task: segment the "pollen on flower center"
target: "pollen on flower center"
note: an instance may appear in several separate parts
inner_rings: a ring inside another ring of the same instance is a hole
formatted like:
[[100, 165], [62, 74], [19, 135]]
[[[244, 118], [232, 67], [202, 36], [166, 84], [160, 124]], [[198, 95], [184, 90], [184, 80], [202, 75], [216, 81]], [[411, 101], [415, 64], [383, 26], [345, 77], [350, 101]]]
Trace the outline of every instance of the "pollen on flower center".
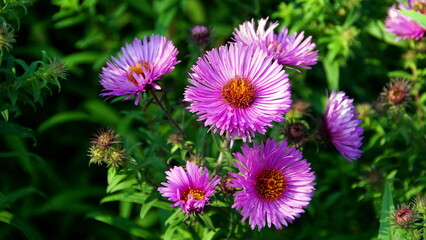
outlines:
[[190, 195], [196, 200], [200, 200], [204, 199], [204, 191], [197, 189], [190, 188], [184, 192], [181, 197], [181, 200], [184, 200], [186, 202], [188, 200], [188, 196]]
[[138, 75], [142, 75], [145, 79], [145, 76], [144, 69], [148, 71], [150, 70], [150, 66], [148, 62], [144, 61], [141, 63], [142, 62], [137, 62], [128, 69], [128, 80], [134, 84], [136, 86], [138, 86], [138, 81], [134, 78], [133, 73], [133, 72]]
[[274, 168], [270, 169], [266, 169], [261, 172], [258, 176], [256, 180], [256, 185], [255, 185], [258, 195], [264, 200], [269, 201], [273, 201], [278, 199], [283, 193], [287, 187], [285, 178], [282, 172]]
[[256, 91], [252, 84], [251, 84], [247, 78], [239, 76], [235, 76], [235, 77], [223, 85], [221, 95], [222, 99], [232, 106], [238, 108], [245, 108], [249, 106], [253, 102], [256, 97]]
[[405, 98], [406, 97], [404, 91], [402, 91], [399, 89], [390, 89], [388, 95], [389, 101], [395, 104], [398, 104], [402, 102]]
[[426, 14], [426, 3], [418, 1], [417, 3], [413, 4], [412, 9], [415, 11], [419, 11], [423, 14]]

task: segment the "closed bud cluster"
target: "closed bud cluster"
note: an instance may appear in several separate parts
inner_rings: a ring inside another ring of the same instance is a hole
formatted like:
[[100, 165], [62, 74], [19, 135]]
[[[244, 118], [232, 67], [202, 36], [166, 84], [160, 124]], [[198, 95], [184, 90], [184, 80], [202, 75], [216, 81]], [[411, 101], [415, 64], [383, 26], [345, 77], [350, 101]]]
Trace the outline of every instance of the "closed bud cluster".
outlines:
[[8, 24], [6, 22], [2, 22], [4, 23], [0, 26], [0, 53], [2, 53], [4, 49], [8, 51], [13, 46], [10, 44], [16, 42], [13, 28]]
[[426, 195], [422, 194], [419, 194], [415, 196], [414, 200], [414, 204], [418, 212], [422, 214], [424, 219], [425, 217], [426, 219]]
[[67, 69], [62, 60], [57, 58], [47, 60], [50, 61], [47, 63], [43, 63], [41, 67], [37, 70], [36, 75], [38, 78], [42, 79], [59, 86], [59, 84], [58, 80], [63, 79], [65, 79], [67, 75]]
[[115, 140], [121, 136], [119, 135], [114, 135], [114, 131], [110, 129], [102, 130], [97, 133], [91, 142], [92, 145], [89, 150], [89, 154], [88, 154], [90, 158], [89, 165], [93, 163], [100, 165], [106, 162], [107, 167], [112, 166], [118, 168], [124, 164], [125, 158], [124, 151], [121, 146], [122, 142]]
[[365, 119], [366, 117], [370, 117], [374, 112], [374, 111], [371, 105], [367, 103], [362, 103], [364, 104], [358, 104], [356, 107], [356, 111], [361, 119]]

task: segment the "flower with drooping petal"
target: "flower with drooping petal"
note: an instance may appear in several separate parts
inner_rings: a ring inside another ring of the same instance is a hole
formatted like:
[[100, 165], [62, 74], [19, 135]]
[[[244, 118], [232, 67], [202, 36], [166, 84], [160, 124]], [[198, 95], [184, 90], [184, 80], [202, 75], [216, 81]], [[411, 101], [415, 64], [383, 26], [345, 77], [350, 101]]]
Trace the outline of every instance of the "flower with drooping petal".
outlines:
[[254, 45], [264, 50], [281, 64], [310, 69], [309, 65], [314, 65], [317, 63], [318, 55], [318, 50], [313, 51], [317, 44], [311, 42], [311, 35], [304, 40], [304, 32], [299, 33], [288, 34], [288, 30], [286, 27], [282, 27], [278, 34], [274, 34], [274, 30], [278, 25], [278, 23], [270, 23], [268, 27], [267, 26], [268, 18], [264, 18], [257, 21], [257, 28], [253, 18], [251, 22], [247, 21], [240, 25], [238, 29], [236, 28], [233, 33], [233, 40], [236, 42], [240, 42], [246, 45]]
[[398, 36], [395, 40], [411, 38], [417, 40], [423, 36], [426, 31], [421, 25], [410, 18], [397, 11], [400, 10], [413, 10], [421, 13], [426, 15], [426, 0], [407, 0], [405, 5], [400, 1], [398, 5], [394, 4], [388, 9], [387, 16], [385, 23], [387, 32], [394, 34]]
[[234, 194], [235, 201], [232, 207], [238, 210], [242, 209], [241, 214], [243, 216], [242, 223], [248, 218], [250, 226], [253, 230], [257, 225], [259, 231], [267, 225], [269, 229], [272, 224], [278, 229], [291, 223], [302, 214], [310, 202], [313, 195], [315, 175], [311, 170], [310, 165], [303, 157], [301, 152], [294, 147], [288, 148], [288, 144], [285, 140], [280, 144], [269, 138], [265, 143], [258, 145], [255, 142], [252, 149], [247, 145], [242, 146], [242, 153], [233, 153], [237, 160], [234, 164], [238, 169], [241, 174], [233, 173], [228, 173], [233, 177], [229, 186], [242, 190]]
[[331, 142], [342, 155], [349, 161], [356, 160], [361, 156], [362, 152], [360, 149], [363, 137], [361, 136], [364, 132], [363, 128], [360, 125], [362, 121], [358, 117], [355, 106], [353, 104], [353, 100], [346, 96], [344, 92], [340, 92], [332, 91], [331, 95], [329, 96], [323, 121], [320, 127], [320, 131], [319, 132], [322, 138]]
[[106, 97], [128, 95], [125, 100], [136, 95], [135, 106], [139, 103], [140, 94], [146, 91], [150, 85], [156, 89], [162, 89], [156, 82], [163, 75], [172, 71], [178, 62], [176, 57], [178, 52], [171, 40], [167, 41], [165, 37], [160, 35], [152, 35], [148, 38], [144, 37], [142, 41], [136, 37], [132, 44], [128, 44], [121, 48], [121, 53], [118, 54], [118, 58], [113, 57], [107, 63], [107, 67], [104, 67], [100, 76], [100, 83], [104, 88], [101, 96], [108, 96]]
[[245, 141], [255, 135], [255, 131], [264, 134], [267, 127], [272, 127], [272, 121], [279, 122], [284, 121], [284, 115], [290, 108], [291, 98], [289, 79], [282, 66], [260, 49], [256, 49], [252, 46], [245, 46], [241, 44], [231, 44], [207, 52], [204, 56], [198, 59], [197, 63], [193, 66], [188, 81], [193, 85], [186, 88], [184, 95], [184, 101], [190, 102], [189, 111], [200, 115], [197, 121], [205, 121], [204, 125], [209, 127], [215, 132], [219, 130], [221, 136], [226, 132], [227, 137], [233, 142], [235, 138], [240, 137]]
[[167, 197], [169, 201], [175, 202], [172, 207], [180, 206], [183, 212], [187, 213], [196, 212], [202, 213], [206, 204], [209, 204], [209, 199], [215, 192], [214, 188], [219, 182], [220, 180], [216, 175], [211, 181], [207, 168], [199, 167], [194, 163], [187, 161], [186, 164], [186, 171], [181, 166], [176, 166], [168, 171], [166, 171], [168, 181], [161, 184], [165, 187], [159, 187], [158, 190], [162, 195], [163, 197]]

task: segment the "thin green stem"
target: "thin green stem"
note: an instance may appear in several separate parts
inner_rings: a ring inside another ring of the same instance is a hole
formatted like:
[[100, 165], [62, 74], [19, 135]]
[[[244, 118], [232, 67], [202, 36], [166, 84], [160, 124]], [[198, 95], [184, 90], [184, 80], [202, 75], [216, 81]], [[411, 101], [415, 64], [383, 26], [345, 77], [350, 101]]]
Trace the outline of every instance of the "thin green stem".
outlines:
[[168, 111], [163, 105], [156, 95], [153, 89], [151, 87], [149, 90], [151, 93], [154, 99], [158, 105], [163, 111], [171, 123], [176, 127], [183, 138], [185, 141], [186, 137], [183, 131], [180, 127], [174, 120], [171, 116]]

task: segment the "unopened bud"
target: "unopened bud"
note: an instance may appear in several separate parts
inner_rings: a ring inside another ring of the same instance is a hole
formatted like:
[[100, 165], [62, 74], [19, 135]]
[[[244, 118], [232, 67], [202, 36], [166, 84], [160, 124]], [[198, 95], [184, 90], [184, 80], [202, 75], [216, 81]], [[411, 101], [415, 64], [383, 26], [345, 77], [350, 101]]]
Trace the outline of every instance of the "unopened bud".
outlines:
[[201, 25], [195, 25], [191, 30], [192, 38], [194, 43], [200, 46], [204, 46], [206, 44], [210, 41], [210, 30], [208, 27]]

